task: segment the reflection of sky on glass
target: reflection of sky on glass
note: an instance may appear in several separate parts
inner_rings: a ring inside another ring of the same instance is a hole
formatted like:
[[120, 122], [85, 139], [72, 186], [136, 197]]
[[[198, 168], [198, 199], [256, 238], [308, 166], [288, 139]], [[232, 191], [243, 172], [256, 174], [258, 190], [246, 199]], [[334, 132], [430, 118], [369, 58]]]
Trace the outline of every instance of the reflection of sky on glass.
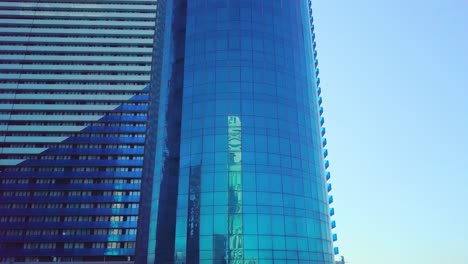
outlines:
[[468, 136], [468, 2], [463, 0], [434, 1], [412, 0], [377, 1], [373, 0], [349, 1], [330, 0], [326, 1], [314, 1], [314, 13], [319, 65], [324, 101], [324, 114], [326, 121], [330, 165], [335, 201], [337, 228], [340, 250], [352, 263], [361, 264], [416, 264], [467, 263], [468, 255], [468, 214], [467, 210], [468, 192], [467, 148]]
[[119, 255], [119, 250], [117, 249], [106, 249], [105, 255], [108, 256], [112, 256]]

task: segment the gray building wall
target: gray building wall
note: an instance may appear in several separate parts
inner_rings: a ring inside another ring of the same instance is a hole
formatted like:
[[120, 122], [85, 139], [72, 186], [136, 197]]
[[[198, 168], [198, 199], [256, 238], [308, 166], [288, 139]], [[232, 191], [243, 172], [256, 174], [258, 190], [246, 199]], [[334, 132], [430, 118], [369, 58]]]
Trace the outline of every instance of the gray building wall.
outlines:
[[60, 0], [27, 1], [0, 1], [0, 251], [0, 262], [71, 261], [125, 261], [133, 259], [136, 236], [149, 87], [155, 23], [156, 0]]

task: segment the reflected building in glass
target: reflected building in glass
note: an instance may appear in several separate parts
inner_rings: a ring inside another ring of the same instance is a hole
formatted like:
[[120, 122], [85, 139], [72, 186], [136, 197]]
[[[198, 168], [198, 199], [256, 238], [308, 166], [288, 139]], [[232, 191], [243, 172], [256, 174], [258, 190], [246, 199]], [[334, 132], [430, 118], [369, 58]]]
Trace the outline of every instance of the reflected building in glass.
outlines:
[[159, 0], [158, 4], [157, 29], [153, 60], [149, 118], [136, 255], [137, 263], [236, 263], [315, 263], [332, 264], [334, 254], [332, 228], [329, 190], [326, 155], [320, 92], [310, 1], [272, 0]]
[[133, 261], [135, 250], [148, 104], [156, 10], [156, 0], [69, 0], [65, 1], [47, 0], [0, 1], [0, 262], [44, 262]]

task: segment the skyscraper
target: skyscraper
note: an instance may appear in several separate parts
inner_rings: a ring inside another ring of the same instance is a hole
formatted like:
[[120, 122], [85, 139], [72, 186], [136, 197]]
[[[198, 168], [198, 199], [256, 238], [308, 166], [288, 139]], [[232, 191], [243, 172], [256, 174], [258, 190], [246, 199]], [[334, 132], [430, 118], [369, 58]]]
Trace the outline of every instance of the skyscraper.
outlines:
[[141, 263], [333, 263], [333, 252], [330, 216], [329, 205], [333, 200], [326, 192], [331, 188], [326, 183], [328, 162], [324, 161], [323, 123], [317, 64], [310, 1], [237, 0], [179, 1], [158, 1], [157, 25], [161, 41], [155, 43], [155, 54], [160, 71], [153, 71], [152, 88], [158, 91], [151, 95], [152, 106], [149, 118], [153, 123], [148, 132], [148, 139], [153, 138], [154, 142], [146, 146], [152, 152], [145, 159], [143, 178], [145, 188], [142, 192], [136, 259]]
[[48, 0], [28, 1], [0, 1], [0, 262], [73, 261], [125, 261], [133, 259], [136, 234], [146, 123], [156, 9], [156, 0], [93, 0], [89, 1], [75, 0], [64, 1]]
[[68, 261], [83, 262], [188, 263], [312, 263], [331, 264], [337, 249], [331, 244], [337, 237], [331, 234], [333, 209], [329, 209], [331, 185], [327, 184], [328, 177], [323, 122], [317, 63], [310, 0], [51, 0], [0, 1], [0, 262]]

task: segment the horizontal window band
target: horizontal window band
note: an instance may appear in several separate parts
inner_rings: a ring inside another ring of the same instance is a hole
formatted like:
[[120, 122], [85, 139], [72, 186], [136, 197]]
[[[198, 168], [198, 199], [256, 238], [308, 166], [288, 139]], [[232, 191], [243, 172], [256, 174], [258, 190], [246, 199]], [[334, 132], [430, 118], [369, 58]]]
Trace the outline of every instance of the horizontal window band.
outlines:
[[[7, 14], [3, 17], [8, 17], [12, 16], [16, 17], [29, 16], [45, 17], [60, 18], [65, 17], [69, 18], [82, 17], [91, 18], [93, 19], [97, 17], [101, 18], [116, 18], [143, 19], [155, 19], [156, 15], [155, 9], [152, 10], [152, 12], [142, 12], [131, 10], [108, 10], [104, 8], [100, 9], [96, 8], [96, 9], [81, 10], [80, 8], [70, 9], [65, 10], [57, 8], [49, 8], [45, 9], [37, 8], [38, 9], [25, 7], [26, 8], [9, 8], [5, 6], [5, 2], [0, 2], [0, 14]], [[40, 1], [39, 3], [34, 6], [39, 6]], [[151, 11], [149, 10], [143, 10], [146, 11]]]
[[82, 37], [80, 36], [89, 37], [128, 37], [132, 38], [153, 37], [154, 33], [150, 30], [111, 30], [89, 29], [59, 29], [26, 28], [10, 28], [0, 27], [0, 36], [17, 36], [40, 37], [58, 37], [62, 36], [71, 37]]
[[111, 156], [116, 155], [127, 155], [131, 156], [144, 154], [144, 148], [126, 148], [122, 149], [114, 148], [61, 148], [35, 148], [25, 147], [23, 148], [4, 148], [0, 154], [40, 154], [47, 150], [47, 155], [73, 155], [77, 156], [82, 155], [107, 155]]
[[127, 28], [132, 27], [144, 29], [155, 29], [155, 25], [154, 21], [135, 21], [105, 20], [84, 20], [80, 18], [79, 20], [61, 19], [49, 19], [45, 18], [41, 19], [33, 18], [35, 19], [22, 19], [20, 18], [16, 19], [0, 18], [0, 25], [8, 25], [40, 27], [41, 26], [52, 26], [56, 27], [60, 26], [65, 27], [95, 27], [93, 28], [106, 27], [112, 28], [116, 27]]
[[50, 115], [44, 115], [32, 113], [31, 115], [20, 115], [10, 114], [6, 115], [0, 112], [0, 120], [17, 121], [54, 121], [61, 122], [80, 121], [84, 121], [95, 122], [97, 121], [105, 123], [108, 122], [112, 124], [116, 124], [135, 123], [140, 123], [145, 124], [146, 120], [146, 116], [128, 116], [96, 115], [65, 115], [60, 114]]
[[98, 94], [85, 94], [81, 93], [75, 94], [71, 93], [69, 94], [65, 93], [61, 94], [56, 93], [52, 99], [50, 94], [36, 93], [3, 93], [1, 96], [3, 101], [15, 99], [13, 100], [23, 100], [25, 101], [32, 100], [36, 101], [36, 104], [41, 101], [74, 101], [74, 100], [78, 101], [85, 100], [93, 102], [102, 101], [147, 101], [149, 97], [147, 93], [141, 94], [125, 94], [121, 95], [117, 94], [112, 94], [111, 92], [107, 94], [106, 93]]
[[0, 132], [7, 131], [26, 131], [24, 132], [31, 131], [42, 131], [47, 132], [45, 131], [64, 132], [71, 132], [80, 131], [86, 128], [86, 126], [25, 126], [5, 125], [0, 125]]
[[124, 63], [128, 62], [139, 63], [151, 63], [151, 56], [136, 57], [138, 56], [76, 56], [61, 56], [39, 55], [2, 55], [2, 59], [6, 61], [15, 62], [32, 62], [36, 61], [47, 62], [97, 62], [104, 63], [102, 62]]
[[105, 38], [90, 38], [84, 37], [80, 38], [72, 37], [68, 38], [62, 37], [38, 37], [16, 36], [6, 36], [2, 37], [3, 44], [10, 43], [17, 43], [21, 44], [28, 43], [38, 43], [56, 44], [65, 43], [86, 45], [101, 44], [133, 44], [137, 43], [140, 45], [145, 44], [149, 45], [153, 45], [153, 38], [111, 38], [113, 37]]
[[119, 56], [120, 55], [130, 55], [134, 54], [143, 55], [152, 55], [152, 48], [148, 47], [119, 47], [91, 46], [87, 47], [69, 46], [55, 46], [51, 45], [43, 46], [38, 45], [34, 46], [18, 45], [0, 45], [0, 52], [4, 53], [13, 52], [32, 55], [40, 53], [49, 54], [59, 53], [64, 54], [72, 54], [81, 55], [82, 53], [87, 54], [94, 54], [94, 53]]
[[[113, 172], [101, 171], [97, 172], [97, 171], [82, 172], [72, 171], [61, 171], [35, 172], [13, 171], [15, 172], [4, 171], [2, 173], [2, 177], [9, 178], [23, 179], [26, 178], [32, 178], [51, 179], [49, 178], [58, 179], [62, 179], [60, 178], [69, 179], [70, 177], [75, 178], [90, 178], [94, 179], [109, 178], [115, 179], [140, 178], [142, 173], [141, 171], [127, 171], [123, 172], [117, 171]], [[6, 201], [2, 200], [7, 197], [3, 197], [1, 201], [8, 202], [14, 202], [14, 200], [10, 201]], [[78, 200], [75, 199], [74, 201], [83, 201], [82, 199]], [[135, 200], [130, 199], [131, 202]]]
[[49, 81], [60, 80], [79, 81], [83, 80], [87, 81], [106, 82], [119, 82], [123, 81], [140, 82], [150, 82], [150, 76], [145, 74], [146, 75], [138, 75], [134, 74], [124, 75], [108, 75], [76, 74], [29, 74], [25, 73], [7, 74], [0, 72], [0, 80], [11, 80], [34, 81], [36, 80], [41, 81], [45, 80]]
[[[80, 242], [78, 243], [102, 242], [106, 243], [111, 242], [134, 242], [136, 238], [136, 235], [119, 234], [112, 234], [100, 235], [96, 234], [76, 235], [29, 235], [7, 236], [0, 236], [0, 243], [24, 243], [26, 239], [27, 243], [61, 243]], [[64, 209], [56, 209], [56, 214], [44, 214], [44, 216], [65, 216], [68, 211], [74, 213], [79, 210], [85, 211], [75, 216], [90, 216], [95, 215], [100, 211], [104, 213], [111, 212], [112, 209], [104, 208], [93, 208], [89, 209], [85, 208], [69, 208], [68, 210]], [[129, 213], [123, 209], [113, 209], [116, 211], [111, 216], [118, 214], [124, 216], [133, 216], [134, 214]], [[24, 228], [31, 229], [35, 228], [35, 222], [29, 221], [31, 222], [24, 222], [25, 226]], [[28, 209], [32, 212], [39, 214], [43, 212], [47, 212], [48, 209]], [[8, 209], [13, 211], [11, 212], [16, 215], [16, 211], [21, 209]], [[57, 221], [57, 228], [61, 230], [59, 223], [64, 221]], [[93, 210], [92, 214], [83, 214], [92, 210]], [[0, 222], [0, 230], [3, 226]], [[18, 214], [18, 216], [23, 216], [22, 214]], [[93, 221], [85, 221], [89, 223]], [[6, 225], [7, 228], [10, 225]]]
[[38, 137], [33, 137], [27, 136], [23, 137], [19, 136], [9, 137], [0, 136], [0, 142], [5, 143], [57, 143], [66, 141], [67, 144], [144, 144], [144, 137], [137, 137], [133, 138], [129, 137], [78, 137], [69, 139], [68, 137], [50, 137], [46, 136]]
[[[20, 163], [22, 167], [79, 167], [83, 166], [92, 167], [142, 167], [142, 160], [26, 160]], [[0, 166], [6, 166], [2, 165], [0, 162]]]
[[50, 125], [39, 125], [35, 126], [27, 125], [0, 125], [0, 132], [30, 132], [50, 132], [54, 133], [61, 132], [75, 132], [79, 131], [83, 133], [103, 133], [107, 132], [120, 133], [144, 133], [147, 127], [141, 126], [84, 126]]
[[[137, 221], [77, 221], [72, 221], [68, 222], [34, 222], [30, 224], [34, 224], [34, 229], [38, 229], [45, 228], [49, 229], [58, 228], [62, 229], [62, 227], [68, 229], [73, 229], [78, 227], [83, 228], [113, 228], [111, 229], [118, 228], [136, 228], [137, 224]], [[13, 223], [8, 223], [8, 227], [18, 229], [24, 229], [26, 223], [22, 222]], [[2, 254], [2, 249], [4, 253], [6, 251], [2, 248], [0, 251], [0, 256], [6, 256]], [[46, 256], [55, 255], [52, 253]], [[92, 250], [98, 250], [97, 248]], [[72, 250], [77, 250], [76, 248]], [[19, 256], [24, 256], [23, 254]]]
[[21, 19], [30, 18], [65, 18], [77, 20], [82, 19], [93, 19], [97, 20], [114, 19], [129, 19], [135, 21], [148, 21], [155, 20], [155, 13], [148, 13], [110, 12], [76, 12], [66, 11], [68, 12], [60, 11], [28, 11], [6, 10], [0, 10], [0, 17], [5, 18], [23, 18]]
[[86, 107], [83, 105], [62, 105], [58, 104], [50, 105], [19, 104], [0, 104], [0, 112], [4, 112], [7, 111], [11, 113], [19, 113], [30, 112], [33, 110], [44, 112], [65, 112], [69, 111], [90, 112], [107, 112], [124, 113], [131, 112], [129, 113], [139, 112], [146, 113], [148, 106], [132, 106], [110, 105], [86, 105]]
[[[12, 43], [5, 43], [0, 43], [0, 48], [5, 49], [5, 53], [10, 49], [21, 50], [19, 51], [25, 50], [42, 49], [47, 52], [54, 48], [68, 50], [68, 49], [73, 51], [75, 47], [78, 53], [82, 50], [86, 49], [90, 49], [90, 55], [96, 50], [104, 49], [109, 50], [114, 49], [117, 53], [121, 48], [122, 50], [129, 49], [138, 51], [145, 50], [152, 50], [152, 43], [141, 43], [137, 42], [129, 43], [120, 43], [116, 44], [102, 43], [66, 43], [68, 42], [60, 43], [51, 43], [27, 42], [13, 43], [14, 45], [9, 45]], [[144, 53], [142, 52], [137, 52], [133, 54]]]
[[[103, 184], [99, 183], [87, 184], [83, 183], [81, 184], [59, 184], [55, 185], [53, 191], [95, 191], [93, 190], [106, 191], [123, 190], [130, 191], [139, 191], [141, 186], [138, 184], [125, 183], [113, 184]], [[39, 191], [50, 191], [50, 184], [36, 184], [32, 185], [24, 184], [0, 184], [0, 191], [26, 191], [30, 192]], [[2, 215], [1, 210], [0, 208], [0, 215]], [[89, 161], [90, 163], [95, 161]], [[84, 186], [87, 189], [83, 189]], [[55, 161], [58, 162], [63, 162], [61, 161]]]
[[45, 3], [41, 1], [35, 2], [25, 2], [23, 1], [19, 3], [11, 2], [0, 2], [0, 8], [10, 10], [16, 9], [25, 10], [49, 11], [50, 10], [67, 11], [90, 12], [117, 12], [121, 11], [126, 12], [150, 13], [154, 13], [156, 8], [156, 2], [152, 5], [124, 4], [120, 4], [96, 3], [56, 3]]

